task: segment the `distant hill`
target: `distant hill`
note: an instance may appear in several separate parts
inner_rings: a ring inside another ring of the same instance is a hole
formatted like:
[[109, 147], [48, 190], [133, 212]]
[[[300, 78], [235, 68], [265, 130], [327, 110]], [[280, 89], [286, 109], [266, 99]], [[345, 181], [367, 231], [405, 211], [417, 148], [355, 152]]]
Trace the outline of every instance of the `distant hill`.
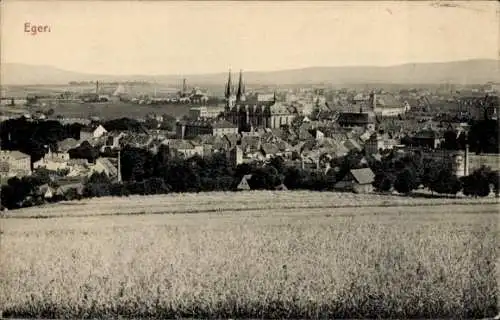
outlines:
[[[448, 82], [459, 84], [481, 84], [489, 81], [500, 82], [500, 60], [467, 60], [461, 61], [438, 63], [416, 63], [385, 67], [363, 66], [333, 67], [313, 67], [289, 70], [253, 72], [245, 72], [244, 77], [247, 84], [259, 84], [263, 85], [286, 84], [292, 85], [303, 84], [374, 84], [378, 83], [391, 84], [435, 84]], [[91, 80], [108, 81], [154, 81], [170, 85], [179, 85], [183, 77], [187, 78], [189, 83], [193, 85], [223, 85], [226, 80], [227, 72], [207, 74], [151, 76], [145, 75], [134, 75], [122, 76], [87, 74], [64, 70], [49, 66], [40, 66], [11, 63], [6, 63], [1, 66], [1, 85], [66, 84], [71, 81], [87, 81]]]

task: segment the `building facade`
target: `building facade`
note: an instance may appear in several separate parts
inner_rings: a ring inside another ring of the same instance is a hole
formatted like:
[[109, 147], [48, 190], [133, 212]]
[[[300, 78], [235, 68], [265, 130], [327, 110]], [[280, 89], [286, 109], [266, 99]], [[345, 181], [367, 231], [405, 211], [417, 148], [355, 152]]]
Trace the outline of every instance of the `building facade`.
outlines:
[[18, 151], [12, 151], [0, 150], [0, 175], [3, 177], [12, 177], [16, 176], [20, 177], [24, 176], [31, 175], [31, 157], [28, 155]]
[[65, 152], [53, 152], [49, 149], [48, 153], [44, 155], [44, 157], [37, 161], [33, 163], [33, 169], [44, 168], [54, 171], [68, 169], [68, 163], [70, 159], [69, 153]]
[[209, 119], [213, 119], [217, 118], [222, 114], [224, 113], [224, 108], [218, 107], [212, 107], [208, 108], [208, 107], [203, 106], [201, 107], [195, 107], [190, 109], [189, 112], [189, 118], [193, 120]]
[[181, 121], [177, 122], [176, 127], [176, 138], [181, 139], [189, 139], [194, 138], [201, 135], [207, 135], [220, 136], [228, 134], [238, 134], [238, 127], [232, 123], [225, 120], [208, 121], [204, 120], [196, 120], [194, 121]]

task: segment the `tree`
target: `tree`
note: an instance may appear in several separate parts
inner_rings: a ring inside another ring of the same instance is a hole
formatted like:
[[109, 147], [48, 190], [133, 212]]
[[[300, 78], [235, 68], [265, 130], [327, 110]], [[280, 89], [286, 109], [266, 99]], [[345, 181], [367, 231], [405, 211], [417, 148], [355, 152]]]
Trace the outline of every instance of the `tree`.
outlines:
[[471, 151], [475, 151], [477, 153], [498, 153], [500, 148], [499, 139], [498, 141], [499, 133], [499, 120], [480, 120], [473, 123], [470, 129], [468, 136]]
[[450, 169], [444, 168], [439, 171], [435, 179], [432, 180], [429, 185], [430, 190], [442, 194], [455, 194], [460, 191], [462, 187], [461, 183], [454, 173]]
[[400, 193], [408, 193], [413, 190], [417, 187], [417, 181], [415, 172], [411, 169], [410, 168], [406, 168], [399, 172], [394, 183], [394, 188]]
[[139, 133], [147, 131], [143, 124], [137, 120], [124, 117], [122, 118], [110, 120], [104, 123], [103, 126], [107, 131], [129, 131], [137, 133]]
[[154, 118], [147, 118], [145, 122], [145, 127], [149, 129], [158, 129], [160, 126], [160, 122]]
[[270, 159], [269, 165], [274, 167], [280, 174], [282, 174], [284, 173], [286, 169], [284, 160], [283, 158], [279, 156], [275, 156]]
[[364, 155], [360, 152], [355, 150], [350, 150], [346, 156], [342, 158], [340, 165], [340, 169], [338, 173], [337, 174], [337, 180], [339, 180], [343, 178], [349, 171], [353, 169], [357, 169], [361, 168], [360, 162]]
[[252, 177], [249, 181], [249, 184], [252, 189], [266, 189], [271, 190], [282, 183], [283, 183], [283, 178], [276, 169], [272, 166], [268, 166], [259, 168], [252, 173]]
[[491, 173], [490, 168], [483, 167], [476, 170], [470, 175], [462, 178], [463, 192], [465, 195], [485, 197], [490, 193], [490, 180], [488, 179]]
[[125, 147], [121, 153], [121, 170], [123, 180], [127, 181], [130, 180], [141, 181], [147, 178], [152, 175], [154, 170], [153, 159], [152, 155], [146, 150], [138, 148], [130, 147]]
[[160, 129], [169, 131], [173, 131], [175, 129], [176, 121], [177, 121], [176, 118], [170, 115], [166, 114], [165, 114], [161, 117], [163, 117], [163, 121], [160, 125]]
[[70, 158], [75, 159], [86, 159], [89, 163], [94, 163], [95, 161], [99, 156], [99, 150], [98, 150], [91, 145], [88, 141], [83, 141], [79, 146], [68, 151]]
[[145, 187], [145, 193], [148, 194], [164, 194], [169, 192], [170, 188], [161, 177], [153, 177], [145, 181], [146, 182]]
[[442, 146], [444, 149], [453, 150], [457, 150], [458, 148], [458, 144], [457, 135], [455, 131], [451, 130], [448, 130], [443, 133], [444, 138], [444, 142]]
[[396, 176], [390, 172], [381, 172], [377, 174], [376, 174], [374, 179], [373, 186], [376, 190], [387, 192], [391, 190], [393, 186], [396, 179]]

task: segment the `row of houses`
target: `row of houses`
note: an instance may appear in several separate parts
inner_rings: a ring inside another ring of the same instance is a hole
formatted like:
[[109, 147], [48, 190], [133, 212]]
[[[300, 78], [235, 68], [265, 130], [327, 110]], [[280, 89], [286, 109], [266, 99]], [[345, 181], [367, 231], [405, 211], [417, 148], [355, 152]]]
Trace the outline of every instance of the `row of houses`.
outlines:
[[0, 153], [0, 177], [5, 178], [29, 176], [35, 171], [43, 168], [55, 172], [66, 172], [64, 176], [71, 177], [89, 177], [95, 173], [104, 173], [113, 178], [117, 178], [119, 175], [116, 163], [116, 159], [104, 158], [98, 158], [94, 163], [90, 163], [85, 159], [71, 159], [67, 152], [54, 152], [50, 151], [41, 159], [31, 164], [31, 157], [19, 151], [12, 151], [2, 150]]

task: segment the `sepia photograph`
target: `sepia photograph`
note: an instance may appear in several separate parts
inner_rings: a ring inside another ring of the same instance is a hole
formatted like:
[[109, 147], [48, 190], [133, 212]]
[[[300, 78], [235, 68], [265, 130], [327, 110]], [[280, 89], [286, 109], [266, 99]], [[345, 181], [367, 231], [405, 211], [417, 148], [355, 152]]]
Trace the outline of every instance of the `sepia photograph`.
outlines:
[[500, 1], [91, 1], [3, 0], [0, 5], [0, 318], [23, 319], [414, 319], [500, 319], [500, 223]]

